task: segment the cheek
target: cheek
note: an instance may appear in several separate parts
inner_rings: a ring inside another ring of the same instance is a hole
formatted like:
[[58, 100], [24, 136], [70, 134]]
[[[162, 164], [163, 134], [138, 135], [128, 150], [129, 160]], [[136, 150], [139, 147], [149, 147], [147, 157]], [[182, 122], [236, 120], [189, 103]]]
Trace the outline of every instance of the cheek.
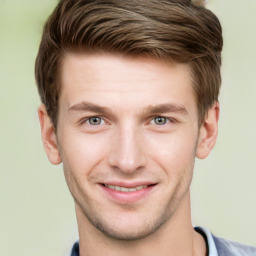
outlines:
[[88, 192], [91, 188], [91, 184], [90, 180], [92, 176], [96, 166], [101, 162], [105, 155], [104, 148], [104, 144], [102, 140], [98, 138], [84, 134], [80, 133], [68, 133], [67, 136], [65, 132], [61, 138], [60, 150], [63, 163], [63, 167], [66, 181], [70, 191], [74, 198], [78, 201], [89, 200], [87, 196]]
[[150, 143], [147, 147], [151, 149], [150, 154], [155, 161], [165, 169], [168, 168], [173, 167], [173, 172], [180, 172], [181, 169], [185, 169], [191, 167], [191, 164], [193, 164], [195, 156], [197, 137], [195, 133], [189, 132], [187, 134], [183, 133], [178, 134], [170, 134], [162, 136], [158, 136], [158, 138], [151, 138]]
[[91, 135], [80, 133], [68, 133], [68, 135], [63, 134], [60, 149], [64, 167], [67, 171], [68, 170], [76, 175], [88, 175], [91, 171], [102, 159], [104, 154], [105, 154], [104, 150], [106, 147], [107, 142], [105, 138], [100, 138], [100, 136], [95, 135]]

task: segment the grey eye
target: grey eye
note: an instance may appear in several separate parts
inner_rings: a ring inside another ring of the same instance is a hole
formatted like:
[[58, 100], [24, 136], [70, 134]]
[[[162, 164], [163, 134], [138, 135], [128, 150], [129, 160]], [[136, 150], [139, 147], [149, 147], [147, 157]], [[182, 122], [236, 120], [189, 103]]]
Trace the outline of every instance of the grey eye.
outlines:
[[163, 125], [167, 123], [167, 118], [163, 117], [155, 117], [154, 120], [155, 124], [158, 125]]
[[100, 125], [102, 121], [102, 118], [98, 117], [92, 117], [88, 119], [89, 124], [92, 125]]

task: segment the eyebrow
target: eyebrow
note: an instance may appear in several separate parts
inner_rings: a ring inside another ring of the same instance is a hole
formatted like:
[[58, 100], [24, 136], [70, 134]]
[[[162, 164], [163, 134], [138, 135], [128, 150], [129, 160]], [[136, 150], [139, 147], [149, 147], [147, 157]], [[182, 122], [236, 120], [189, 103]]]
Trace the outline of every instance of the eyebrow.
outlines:
[[149, 115], [154, 115], [166, 113], [178, 113], [183, 115], [186, 116], [188, 115], [188, 111], [185, 106], [176, 104], [172, 104], [166, 103], [168, 104], [161, 104], [154, 106], [150, 106], [146, 109], [146, 113], [151, 114]]
[[[145, 109], [144, 114], [149, 115], [157, 115], [167, 113], [178, 113], [183, 115], [186, 116], [188, 115], [188, 111], [185, 106], [176, 104], [168, 103], [166, 104], [161, 104], [154, 106], [149, 106]], [[85, 111], [94, 112], [98, 114], [106, 115], [110, 115], [112, 113], [111, 109], [107, 107], [99, 106], [99, 105], [87, 102], [82, 102], [72, 106], [67, 110], [72, 111], [84, 112]]]
[[111, 112], [110, 108], [100, 106], [92, 103], [86, 102], [83, 102], [76, 104], [72, 106], [67, 110], [72, 111], [79, 111], [77, 112], [84, 111], [88, 111], [97, 113], [106, 114]]

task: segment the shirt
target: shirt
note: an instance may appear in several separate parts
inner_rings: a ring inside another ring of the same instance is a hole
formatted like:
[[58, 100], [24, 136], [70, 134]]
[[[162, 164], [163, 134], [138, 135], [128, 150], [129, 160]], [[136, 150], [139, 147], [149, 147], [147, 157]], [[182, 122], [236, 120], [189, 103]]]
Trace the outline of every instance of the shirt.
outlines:
[[[208, 256], [256, 256], [256, 249], [255, 247], [243, 245], [238, 243], [221, 238], [214, 236], [207, 228], [199, 227], [195, 227], [195, 230], [203, 236], [205, 240], [208, 252]], [[71, 256], [79, 256], [79, 242], [76, 242], [73, 247], [71, 252]]]

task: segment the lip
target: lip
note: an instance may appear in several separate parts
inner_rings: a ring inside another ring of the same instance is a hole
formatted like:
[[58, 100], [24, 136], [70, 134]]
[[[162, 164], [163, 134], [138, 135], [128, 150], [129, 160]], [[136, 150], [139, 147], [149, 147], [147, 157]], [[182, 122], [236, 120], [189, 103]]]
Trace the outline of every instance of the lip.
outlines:
[[[135, 203], [139, 201], [148, 197], [150, 193], [154, 190], [157, 184], [156, 183], [148, 182], [135, 182], [131, 183], [123, 182], [108, 182], [104, 183], [99, 183], [100, 188], [103, 192], [110, 200], [120, 204], [128, 204]], [[119, 186], [117, 187], [133, 188], [143, 186], [147, 186], [147, 187], [134, 191], [125, 192], [116, 190], [108, 187], [104, 185]]]

